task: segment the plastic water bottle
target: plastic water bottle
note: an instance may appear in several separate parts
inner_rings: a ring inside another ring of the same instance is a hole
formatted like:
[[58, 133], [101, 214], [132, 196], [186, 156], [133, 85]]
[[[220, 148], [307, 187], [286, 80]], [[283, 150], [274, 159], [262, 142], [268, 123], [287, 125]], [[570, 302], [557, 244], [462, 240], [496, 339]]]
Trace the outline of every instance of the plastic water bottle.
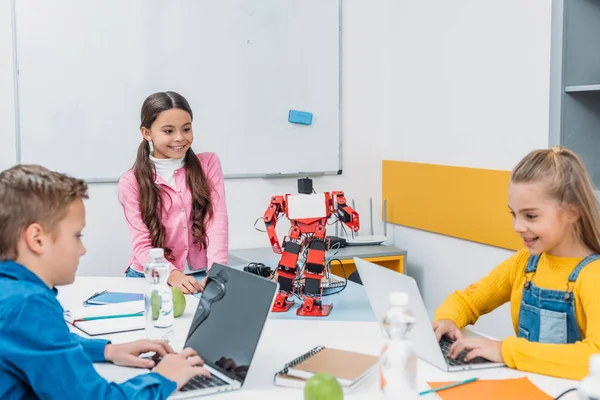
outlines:
[[414, 314], [408, 308], [409, 299], [407, 293], [395, 292], [390, 294], [390, 307], [383, 318], [383, 329], [388, 340], [381, 353], [379, 363], [380, 389], [384, 399], [417, 399], [418, 395], [416, 381], [417, 359], [414, 349], [407, 337], [415, 322]]
[[148, 339], [160, 339], [169, 341], [172, 337], [174, 316], [172, 291], [167, 283], [168, 277], [170, 273], [170, 266], [168, 262], [164, 257], [164, 250], [160, 248], [153, 248], [150, 252], [150, 259], [144, 268], [144, 274], [150, 285], [145, 294], [145, 319], [146, 323], [145, 330]]
[[581, 381], [579, 388], [579, 398], [582, 400], [596, 400], [600, 399], [600, 354], [595, 354], [590, 357], [589, 364], [589, 375]]

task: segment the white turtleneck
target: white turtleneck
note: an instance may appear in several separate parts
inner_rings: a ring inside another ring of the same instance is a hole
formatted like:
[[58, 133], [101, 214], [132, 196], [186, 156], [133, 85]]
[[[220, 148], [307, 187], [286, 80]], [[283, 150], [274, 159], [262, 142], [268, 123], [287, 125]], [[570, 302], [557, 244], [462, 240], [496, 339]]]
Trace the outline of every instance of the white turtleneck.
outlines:
[[163, 159], [156, 158], [150, 155], [150, 159], [154, 162], [157, 174], [169, 185], [173, 188], [177, 190], [175, 182], [174, 175], [175, 170], [183, 167], [184, 163], [184, 158], [179, 159], [175, 159], [171, 158]]

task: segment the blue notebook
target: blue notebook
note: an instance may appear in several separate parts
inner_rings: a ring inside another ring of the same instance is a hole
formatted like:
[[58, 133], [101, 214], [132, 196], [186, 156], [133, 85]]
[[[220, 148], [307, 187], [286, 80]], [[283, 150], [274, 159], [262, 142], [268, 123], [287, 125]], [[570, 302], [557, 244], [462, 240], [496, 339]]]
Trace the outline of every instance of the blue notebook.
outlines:
[[119, 303], [135, 301], [144, 300], [144, 294], [138, 293], [115, 292], [103, 291], [104, 292], [97, 293], [92, 296], [83, 303], [87, 306], [96, 305], [102, 305]]

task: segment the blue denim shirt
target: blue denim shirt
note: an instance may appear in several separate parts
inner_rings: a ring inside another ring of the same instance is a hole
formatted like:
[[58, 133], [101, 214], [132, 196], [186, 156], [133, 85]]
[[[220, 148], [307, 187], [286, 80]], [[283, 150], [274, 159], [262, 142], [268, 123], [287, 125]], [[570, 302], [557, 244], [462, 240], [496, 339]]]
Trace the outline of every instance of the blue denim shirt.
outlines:
[[176, 384], [156, 373], [143, 374], [120, 384], [108, 382], [97, 373], [92, 363], [104, 361], [104, 350], [108, 341], [84, 338], [70, 332], [63, 318], [63, 309], [56, 297], [57, 291], [46, 286], [36, 275], [20, 264], [10, 261], [0, 262], [0, 399], [158, 399], [166, 399], [176, 388]]

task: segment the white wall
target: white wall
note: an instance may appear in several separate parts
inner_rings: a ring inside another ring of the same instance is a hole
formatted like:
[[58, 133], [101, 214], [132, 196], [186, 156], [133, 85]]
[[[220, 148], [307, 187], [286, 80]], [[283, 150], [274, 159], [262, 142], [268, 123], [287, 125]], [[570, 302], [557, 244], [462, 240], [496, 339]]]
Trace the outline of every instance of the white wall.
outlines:
[[10, 0], [0, 0], [0, 171], [12, 165], [16, 162], [15, 134], [14, 95], [14, 79], [12, 35], [10, 4]]
[[[547, 0], [506, 0], [502, 1], [456, 0], [450, 2], [442, 0], [390, 0], [388, 13], [389, 101], [389, 130], [383, 157], [387, 159], [481, 168], [509, 170], [531, 149], [546, 147], [548, 143], [550, 40], [551, 1]], [[454, 290], [462, 288], [483, 276], [512, 252], [505, 250], [404, 227], [395, 226], [395, 244], [408, 251], [409, 273], [418, 279], [428, 307], [435, 308]], [[508, 307], [503, 307], [478, 323], [478, 329], [499, 336], [512, 334]]]
[[[385, 0], [366, 1], [360, 0], [344, 0], [343, 17], [343, 57], [342, 61], [343, 77], [342, 85], [343, 97], [343, 175], [314, 179], [316, 191], [344, 190], [348, 199], [356, 199], [358, 212], [362, 214], [364, 226], [368, 229], [368, 210], [369, 198], [373, 197], [375, 210], [381, 210], [381, 155], [385, 137], [386, 109], [385, 81], [386, 77], [385, 24]], [[129, 242], [115, 184], [90, 184], [90, 198], [87, 202], [87, 227], [84, 233], [84, 241], [88, 249], [87, 255], [81, 259], [79, 275], [118, 275], [123, 271], [130, 249]], [[269, 246], [266, 234], [256, 232], [253, 228], [254, 221], [263, 215], [272, 194], [296, 193], [297, 188], [296, 179], [265, 180], [250, 179], [246, 180], [226, 180], [230, 226], [230, 248]], [[14, 162], [14, 126], [14, 103], [12, 95], [12, 70], [5, 71], [4, 64], [12, 65], [12, 40], [10, 36], [10, 24], [5, 25], [5, 21], [10, 22], [9, 0], [0, 0], [0, 63], [2, 67], [0, 79], [0, 118], [3, 127], [0, 131], [2, 146], [0, 150], [3, 159], [8, 154], [6, 167]], [[281, 239], [289, 226], [282, 219], [280, 234]], [[269, 157], [268, 151], [255, 157]], [[376, 228], [381, 233], [381, 224], [377, 223]], [[5, 149], [4, 143], [12, 144]]]

